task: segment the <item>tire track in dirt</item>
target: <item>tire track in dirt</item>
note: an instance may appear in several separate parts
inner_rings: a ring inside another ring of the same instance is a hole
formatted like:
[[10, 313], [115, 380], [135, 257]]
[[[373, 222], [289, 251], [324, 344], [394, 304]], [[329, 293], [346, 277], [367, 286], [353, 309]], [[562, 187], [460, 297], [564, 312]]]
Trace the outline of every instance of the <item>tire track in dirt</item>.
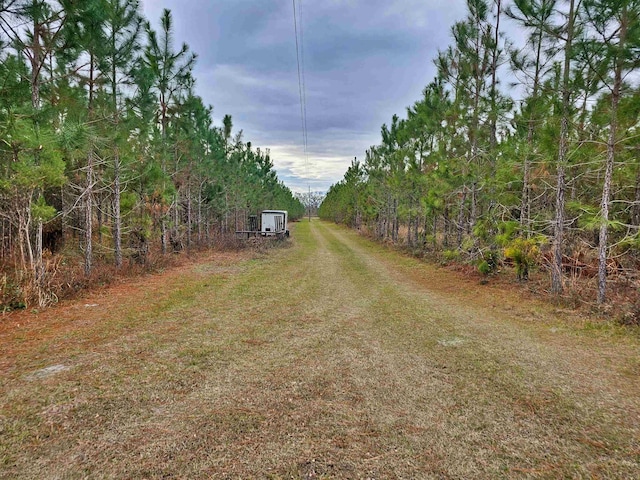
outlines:
[[[0, 478], [302, 478], [534, 478], [583, 477], [632, 478], [638, 476], [637, 375], [627, 389], [616, 389], [615, 374], [599, 368], [597, 377], [572, 362], [588, 355], [576, 353], [585, 343], [579, 333], [562, 333], [564, 344], [573, 346], [568, 353], [543, 334], [546, 327], [529, 326], [468, 297], [428, 286], [451, 280], [421, 264], [382, 249], [348, 231], [317, 221], [295, 225], [292, 246], [221, 268], [213, 262], [193, 267], [172, 280], [171, 289], [148, 313], [140, 312], [139, 293], [132, 300], [122, 296], [114, 319], [101, 312], [102, 325], [63, 339], [47, 332], [28, 341], [41, 363], [65, 363], [65, 352], [73, 355], [77, 366], [46, 378], [27, 379], [19, 368], [31, 368], [29, 361], [15, 363], [14, 375], [0, 385]], [[599, 350], [595, 341], [589, 355], [604, 360], [610, 347]], [[64, 348], [47, 352], [52, 338], [64, 343]], [[84, 334], [101, 333], [95, 346]], [[70, 322], [63, 322], [66, 332], [72, 331]], [[633, 342], [623, 348], [632, 353]], [[128, 311], [134, 320], [127, 326]]]
[[[399, 361], [389, 370], [405, 374], [396, 384], [406, 384], [412, 380], [406, 375], [411, 369], [405, 360], [412, 357], [415, 365], [423, 364], [423, 374], [432, 373], [440, 363], [455, 373], [459, 396], [468, 402], [469, 412], [489, 418], [489, 422], [519, 423], [518, 428], [530, 431], [532, 438], [523, 438], [521, 448], [528, 452], [520, 458], [524, 465], [543, 448], [550, 454], [555, 451], [559, 459], [571, 451], [566, 460], [600, 454], [591, 437], [612, 438], [618, 435], [625, 452], [618, 460], [630, 472], [638, 472], [637, 445], [639, 412], [637, 399], [638, 381], [627, 384], [626, 395], [619, 395], [620, 376], [601, 366], [596, 372], [591, 365], [597, 356], [593, 349], [580, 350], [581, 344], [569, 351], [552, 342], [545, 342], [538, 335], [540, 328], [533, 329], [497, 312], [457, 300], [455, 295], [446, 297], [425, 287], [425, 282], [417, 283], [387, 255], [383, 259], [369, 247], [365, 250], [361, 239], [356, 240], [353, 234], [320, 224], [323, 234], [333, 238], [345, 254], [366, 265], [369, 272], [367, 282], [376, 286], [396, 301], [382, 301], [372, 307], [381, 313], [381, 320], [370, 325], [368, 332], [377, 332], [376, 338], [386, 338], [385, 348], [390, 351], [399, 347], [406, 355], [385, 357]], [[473, 401], [490, 402], [489, 415], [476, 409]], [[533, 414], [531, 420], [514, 422], [524, 409]], [[522, 437], [518, 429], [506, 429], [508, 438], [515, 439]], [[633, 362], [634, 349], [627, 349], [627, 360]], [[485, 389], [496, 389], [493, 398], [485, 393]], [[606, 360], [608, 352], [605, 346], [601, 358]], [[460, 459], [461, 464], [468, 462], [471, 455]], [[570, 333], [574, 343], [580, 344], [574, 334]]]

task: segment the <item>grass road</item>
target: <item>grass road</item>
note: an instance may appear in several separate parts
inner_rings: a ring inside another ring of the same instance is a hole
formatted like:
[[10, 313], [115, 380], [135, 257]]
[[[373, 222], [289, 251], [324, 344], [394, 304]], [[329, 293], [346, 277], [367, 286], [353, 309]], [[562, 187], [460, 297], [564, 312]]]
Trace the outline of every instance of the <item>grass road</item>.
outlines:
[[28, 312], [0, 320], [0, 478], [387, 478], [640, 478], [640, 339], [631, 332], [558, 317], [553, 309], [496, 288], [463, 281], [448, 272], [399, 255], [337, 227], [316, 221], [296, 224], [291, 247], [260, 254], [217, 254], [205, 261], [94, 294], [39, 314]]

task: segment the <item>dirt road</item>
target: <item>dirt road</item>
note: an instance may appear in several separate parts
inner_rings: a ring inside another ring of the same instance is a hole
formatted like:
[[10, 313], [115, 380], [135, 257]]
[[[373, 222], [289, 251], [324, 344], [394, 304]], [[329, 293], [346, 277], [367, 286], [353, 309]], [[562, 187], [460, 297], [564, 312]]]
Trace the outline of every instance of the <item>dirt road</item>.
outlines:
[[598, 478], [640, 478], [640, 339], [616, 329], [563, 319], [553, 309], [476, 282], [462, 283], [450, 273], [388, 251], [338, 227], [316, 221], [296, 224], [291, 246], [258, 255], [214, 255], [208, 261], [98, 293], [43, 313], [0, 319], [0, 478]]

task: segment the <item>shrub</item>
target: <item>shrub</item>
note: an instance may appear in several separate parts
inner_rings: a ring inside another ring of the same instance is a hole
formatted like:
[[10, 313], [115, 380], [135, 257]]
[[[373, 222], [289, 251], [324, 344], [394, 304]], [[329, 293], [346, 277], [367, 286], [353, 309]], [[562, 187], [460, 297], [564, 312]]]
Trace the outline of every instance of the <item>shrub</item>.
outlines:
[[18, 282], [13, 278], [5, 274], [0, 274], [0, 313], [2, 313], [17, 309], [22, 309], [26, 307], [26, 304], [24, 300], [24, 294]]
[[453, 261], [457, 260], [460, 256], [460, 252], [457, 250], [446, 250], [443, 252], [443, 256], [446, 262], [447, 261]]
[[505, 258], [510, 259], [514, 262], [516, 268], [516, 272], [518, 280], [528, 280], [530, 268], [536, 263], [540, 253], [540, 245], [543, 241], [539, 238], [531, 238], [527, 239], [520, 237], [516, 237], [507, 244], [504, 249], [504, 254]]
[[497, 270], [499, 263], [499, 258], [498, 253], [492, 250], [488, 250], [490, 251], [483, 253], [483, 257], [478, 263], [478, 269], [481, 274], [488, 275], [493, 273]]
[[488, 260], [481, 260], [478, 265], [478, 271], [484, 275], [489, 275], [493, 270], [492, 268], [487, 261]]

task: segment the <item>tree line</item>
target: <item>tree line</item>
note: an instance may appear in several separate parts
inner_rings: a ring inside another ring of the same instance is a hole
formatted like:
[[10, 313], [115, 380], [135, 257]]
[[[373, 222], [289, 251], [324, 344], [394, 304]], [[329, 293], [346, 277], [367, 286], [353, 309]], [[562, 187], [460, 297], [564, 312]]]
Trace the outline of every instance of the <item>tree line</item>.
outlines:
[[79, 258], [85, 276], [90, 276], [98, 264], [113, 264], [117, 270], [127, 261], [144, 263], [153, 247], [164, 253], [211, 244], [215, 238], [241, 228], [248, 213], [265, 208], [287, 209], [293, 219], [304, 214], [304, 207], [278, 179], [268, 150], [261, 150], [244, 141], [242, 132], [233, 133], [232, 117], [226, 114], [220, 127], [213, 125], [212, 111], [195, 92], [194, 64], [197, 57], [186, 44], [175, 45], [171, 12], [164, 9], [157, 30], [142, 16], [138, 0], [0, 0], [0, 203], [2, 303], [17, 300], [45, 305], [56, 299], [50, 284], [57, 264]]
[[[378, 238], [407, 244], [412, 249], [437, 251], [446, 258], [457, 258], [476, 263], [481, 271], [489, 274], [504, 258], [514, 263], [520, 279], [527, 279], [530, 266], [544, 263], [550, 272], [552, 293], [561, 294], [565, 288], [567, 271], [590, 271], [598, 280], [597, 302], [607, 301], [607, 276], [613, 271], [637, 272], [640, 249], [640, 91], [638, 84], [640, 61], [640, 1], [632, 0], [466, 0], [467, 16], [451, 27], [452, 43], [434, 58], [437, 75], [424, 89], [422, 97], [407, 109], [404, 119], [394, 114], [390, 124], [381, 126], [381, 143], [369, 149], [363, 162], [354, 160], [341, 181], [331, 187], [320, 209], [321, 217], [368, 230]], [[508, 22], [525, 35], [518, 46], [508, 38], [503, 26]]]

